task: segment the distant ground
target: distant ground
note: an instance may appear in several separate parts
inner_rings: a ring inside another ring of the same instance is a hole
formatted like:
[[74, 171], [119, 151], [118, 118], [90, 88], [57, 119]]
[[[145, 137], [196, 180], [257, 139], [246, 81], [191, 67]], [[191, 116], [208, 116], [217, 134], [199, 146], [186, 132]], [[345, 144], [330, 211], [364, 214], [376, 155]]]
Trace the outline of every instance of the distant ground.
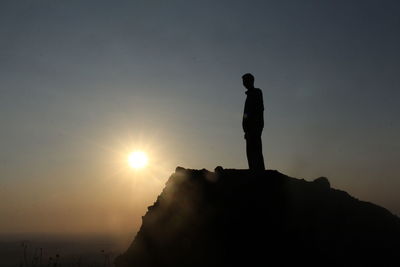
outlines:
[[[112, 262], [116, 255], [120, 254], [120, 244], [116, 238], [112, 236], [98, 235], [69, 235], [65, 236], [50, 234], [2, 234], [0, 237], [0, 267], [41, 266], [49, 266], [50, 256], [53, 264], [58, 260], [58, 266], [79, 266], [83, 267], [90, 266], [94, 267], [99, 266], [113, 266]], [[39, 255], [42, 247], [42, 257]], [[24, 256], [24, 250], [26, 253], [26, 259]]]

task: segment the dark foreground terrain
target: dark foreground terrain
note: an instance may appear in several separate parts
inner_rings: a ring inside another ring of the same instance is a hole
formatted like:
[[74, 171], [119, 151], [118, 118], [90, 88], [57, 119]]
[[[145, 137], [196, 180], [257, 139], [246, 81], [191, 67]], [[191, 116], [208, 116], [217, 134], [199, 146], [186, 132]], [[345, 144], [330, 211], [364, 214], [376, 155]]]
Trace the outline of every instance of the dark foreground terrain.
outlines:
[[177, 168], [176, 172], [171, 176], [164, 190], [144, 217], [142, 226], [133, 242], [126, 252], [118, 257], [115, 262], [117, 267], [178, 266], [372, 266], [399, 266], [400, 236], [400, 219], [385, 209], [371, 203], [357, 200], [345, 192], [330, 188], [329, 181], [322, 177], [310, 182], [286, 176], [276, 171], [269, 170], [257, 174], [244, 170], [224, 170], [218, 167], [215, 172]]

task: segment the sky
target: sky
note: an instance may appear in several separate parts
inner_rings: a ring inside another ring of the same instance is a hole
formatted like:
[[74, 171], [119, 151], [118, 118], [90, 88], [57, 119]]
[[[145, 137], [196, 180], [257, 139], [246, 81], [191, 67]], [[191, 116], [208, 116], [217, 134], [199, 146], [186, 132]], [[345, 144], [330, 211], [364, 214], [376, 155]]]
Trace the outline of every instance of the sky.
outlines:
[[[226, 168], [247, 168], [244, 134], [241, 125], [245, 96], [240, 76], [250, 71], [255, 77], [255, 85], [263, 90], [265, 126], [263, 134], [263, 151], [267, 168], [310, 181], [321, 176], [327, 177], [334, 188], [346, 191], [356, 198], [378, 204], [400, 216], [399, 174], [400, 142], [400, 75], [400, 16], [400, 3], [396, 1], [339, 1], [290, 0], [268, 1], [204, 1], [52, 0], [2, 0], [0, 7], [0, 233], [108, 233], [122, 235], [136, 231], [148, 206], [152, 204], [177, 166], [213, 170], [218, 164]], [[149, 156], [148, 167], [139, 171], [131, 169], [127, 163], [129, 152], [143, 149]]]

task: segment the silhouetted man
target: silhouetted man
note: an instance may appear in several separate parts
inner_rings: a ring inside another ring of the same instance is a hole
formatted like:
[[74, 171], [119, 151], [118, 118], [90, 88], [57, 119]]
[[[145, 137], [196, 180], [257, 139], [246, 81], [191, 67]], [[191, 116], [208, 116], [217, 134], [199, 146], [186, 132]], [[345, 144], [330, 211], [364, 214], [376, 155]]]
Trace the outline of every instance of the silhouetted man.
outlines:
[[251, 170], [265, 170], [264, 161], [262, 151], [262, 145], [261, 136], [264, 125], [263, 111], [264, 111], [262, 91], [258, 88], [254, 88], [254, 76], [249, 73], [242, 75], [243, 85], [247, 90], [246, 92], [247, 96], [245, 104], [242, 125], [245, 133], [246, 145], [246, 150], [249, 168]]

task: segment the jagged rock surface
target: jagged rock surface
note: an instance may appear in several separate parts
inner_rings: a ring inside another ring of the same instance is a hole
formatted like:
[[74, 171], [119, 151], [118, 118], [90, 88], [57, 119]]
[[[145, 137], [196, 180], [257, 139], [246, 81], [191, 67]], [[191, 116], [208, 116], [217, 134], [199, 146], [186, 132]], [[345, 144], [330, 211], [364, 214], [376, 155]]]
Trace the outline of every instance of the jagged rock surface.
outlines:
[[322, 177], [310, 182], [286, 176], [276, 171], [269, 170], [261, 173], [252, 173], [247, 170], [223, 169], [219, 167], [214, 173], [204, 170], [188, 170], [180, 168], [170, 177], [165, 188], [154, 204], [143, 218], [142, 226], [128, 250], [116, 259], [116, 267], [181, 266], [318, 266], [398, 266], [397, 254], [400, 249], [400, 219], [385, 209], [370, 203], [357, 200], [345, 192], [331, 188], [328, 179]]

